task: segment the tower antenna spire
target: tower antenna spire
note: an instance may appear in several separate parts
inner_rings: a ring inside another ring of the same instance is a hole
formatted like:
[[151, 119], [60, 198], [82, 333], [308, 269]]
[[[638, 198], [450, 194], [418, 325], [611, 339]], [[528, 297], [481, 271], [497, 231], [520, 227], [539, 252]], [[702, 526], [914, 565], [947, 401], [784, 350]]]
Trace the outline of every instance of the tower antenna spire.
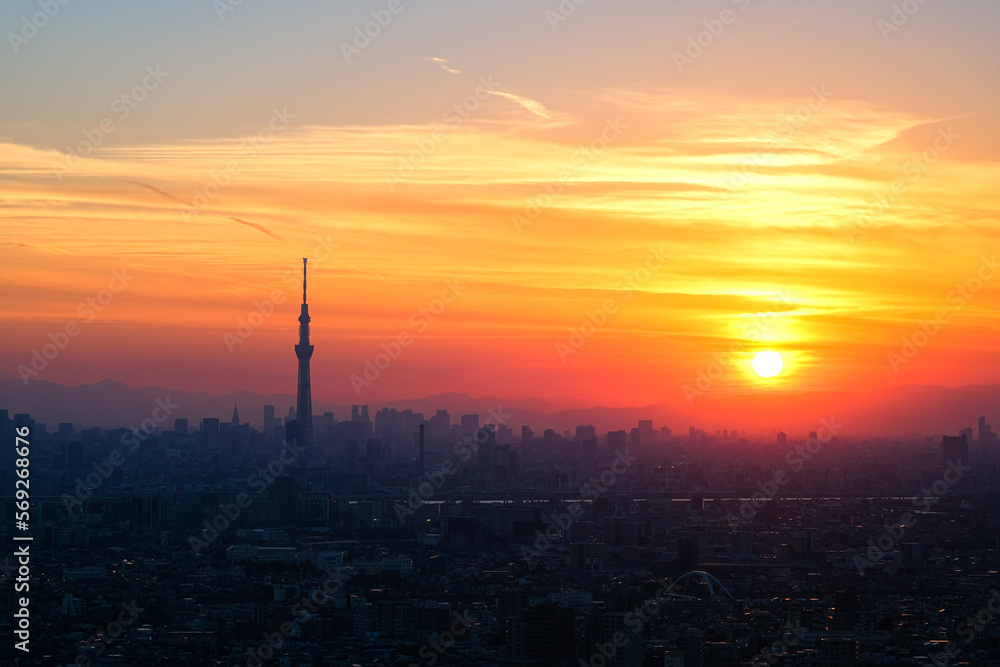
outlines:
[[309, 449], [313, 443], [310, 360], [315, 347], [310, 343], [309, 328], [310, 318], [306, 298], [307, 276], [307, 258], [303, 258], [303, 299], [299, 319], [299, 343], [294, 347], [298, 361], [298, 377], [296, 418], [298, 422], [298, 445]]

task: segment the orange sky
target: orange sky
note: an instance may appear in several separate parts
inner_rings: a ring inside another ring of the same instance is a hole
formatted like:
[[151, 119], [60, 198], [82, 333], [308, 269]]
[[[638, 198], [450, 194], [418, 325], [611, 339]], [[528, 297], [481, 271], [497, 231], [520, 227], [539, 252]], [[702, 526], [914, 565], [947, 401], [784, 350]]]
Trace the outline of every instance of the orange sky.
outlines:
[[[3, 328], [0, 368], [16, 375], [53, 333], [76, 321], [82, 330], [36, 378], [72, 385], [113, 378], [135, 386], [157, 385], [188, 390], [294, 392], [300, 258], [310, 256], [314, 398], [348, 403], [371, 402], [449, 391], [517, 397], [563, 397], [614, 405], [686, 400], [684, 390], [713, 364], [713, 354], [741, 346], [710, 391], [869, 389], [888, 385], [994, 383], [1000, 369], [1000, 284], [982, 264], [996, 255], [1000, 166], [991, 148], [998, 141], [980, 106], [969, 101], [936, 107], [867, 97], [845, 79], [816, 77], [774, 92], [640, 77], [630, 83], [564, 86], [551, 95], [499, 74], [492, 93], [454, 57], [441, 62], [421, 60], [434, 76], [452, 77], [452, 88], [437, 97], [439, 112], [403, 122], [322, 122], [293, 104], [260, 106], [240, 131], [193, 139], [154, 134], [107, 142], [62, 175], [71, 137], [57, 146], [19, 138], [16, 122], [0, 128], [0, 318]], [[369, 385], [350, 382], [402, 331], [413, 335], [412, 343]], [[135, 278], [89, 323], [81, 306], [122, 270]], [[273, 294], [282, 300], [243, 343], [227, 345], [225, 335]], [[777, 349], [785, 359], [784, 373], [771, 381], [754, 377], [746, 361], [759, 349]], [[938, 310], [945, 321], [910, 360], [889, 357]], [[422, 315], [451, 279], [463, 288], [433, 322]], [[578, 347], [570, 331], [607, 306], [606, 322]], [[446, 112], [480, 87], [474, 110], [460, 123]], [[251, 153], [246, 141], [269, 124], [276, 130]], [[174, 73], [152, 94], [165, 96], [185, 83]], [[963, 298], [951, 292], [978, 274], [985, 281]], [[881, 198], [888, 203], [872, 218], [859, 217]], [[100, 111], [79, 121], [78, 128], [96, 127]], [[865, 65], [854, 64], [853, 76], [865, 78]], [[229, 181], [214, 198], [213, 180]], [[674, 67], [664, 47], [662, 67]]]

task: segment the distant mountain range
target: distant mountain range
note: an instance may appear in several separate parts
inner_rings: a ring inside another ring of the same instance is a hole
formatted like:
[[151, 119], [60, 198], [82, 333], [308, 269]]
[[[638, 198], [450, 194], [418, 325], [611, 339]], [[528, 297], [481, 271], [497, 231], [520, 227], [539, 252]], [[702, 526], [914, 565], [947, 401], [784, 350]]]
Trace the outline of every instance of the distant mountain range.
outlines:
[[[666, 424], [677, 434], [685, 434], [691, 425], [711, 432], [723, 428], [758, 431], [778, 428], [794, 436], [819, 429], [824, 418], [844, 425], [840, 433], [896, 437], [957, 433], [960, 428], [975, 426], [980, 415], [1000, 430], [1000, 385], [976, 385], [953, 388], [908, 385], [866, 393], [828, 392], [793, 393], [772, 391], [741, 395], [707, 394], [697, 398], [692, 406], [662, 403], [631, 407], [570, 407], [560, 402], [533, 398], [510, 400], [489, 396], [477, 398], [459, 392], [370, 405], [371, 419], [380, 407], [410, 409], [430, 417], [438, 409], [447, 409], [455, 423], [461, 414], [477, 412], [485, 419], [491, 409], [502, 416], [505, 423], [517, 429], [526, 424], [539, 434], [546, 428], [571, 431], [579, 424], [593, 424], [599, 432], [635, 427], [640, 419], [653, 419], [655, 428]], [[171, 428], [173, 417], [187, 418], [194, 427], [206, 416], [229, 420], [236, 403], [242, 420], [260, 428], [265, 404], [276, 405], [276, 416], [284, 416], [295, 402], [294, 395], [238, 392], [223, 396], [153, 387], [134, 388], [112, 380], [70, 387], [36, 379], [26, 386], [15, 376], [0, 370], [0, 407], [14, 413], [27, 412], [54, 431], [58, 422], [72, 422], [77, 428], [94, 426], [113, 427], [136, 425], [151, 415], [159, 399], [179, 406], [164, 427]], [[351, 406], [314, 401], [314, 415], [333, 410], [338, 420], [350, 419]]]

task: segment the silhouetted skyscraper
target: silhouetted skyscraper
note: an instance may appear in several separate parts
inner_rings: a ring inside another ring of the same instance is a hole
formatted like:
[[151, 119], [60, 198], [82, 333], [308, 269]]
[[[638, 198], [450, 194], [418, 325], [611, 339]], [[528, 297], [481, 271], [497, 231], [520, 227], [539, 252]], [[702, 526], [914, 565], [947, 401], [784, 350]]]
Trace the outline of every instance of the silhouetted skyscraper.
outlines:
[[202, 420], [201, 429], [205, 444], [209, 446], [215, 446], [218, 442], [218, 438], [220, 430], [220, 420], [217, 418], [205, 418]]
[[275, 406], [271, 405], [265, 405], [263, 409], [263, 426], [262, 430], [265, 436], [271, 433], [274, 427], [275, 413]]
[[962, 463], [968, 463], [969, 459], [968, 450], [968, 440], [965, 434], [958, 436], [943, 436], [941, 445], [942, 459], [942, 463], [946, 466], [949, 462]]
[[234, 401], [234, 408], [232, 418], [232, 425], [233, 429], [237, 428], [240, 424], [237, 405]]
[[463, 435], [474, 435], [477, 431], [479, 427], [479, 414], [466, 414], [461, 416], [461, 431]]
[[424, 461], [425, 449], [424, 451], [425, 444], [424, 440], [425, 436], [425, 425], [420, 423], [419, 428], [419, 472], [424, 473]]
[[299, 318], [300, 327], [299, 332], [299, 342], [295, 347], [296, 355], [298, 359], [298, 378], [296, 418], [299, 424], [298, 429], [299, 446], [310, 448], [313, 443], [313, 436], [310, 369], [310, 361], [314, 348], [309, 341], [309, 327], [310, 319], [306, 297], [307, 275], [307, 258], [303, 258], [303, 301]]
[[75, 441], [64, 444], [65, 456], [65, 461], [67, 469], [77, 469], [83, 467], [84, 463], [84, 446], [82, 442]]
[[477, 429], [476, 440], [479, 447], [477, 454], [477, 463], [480, 471], [484, 473], [489, 479], [493, 478], [495, 462], [495, 432], [493, 424], [489, 424], [482, 428]]

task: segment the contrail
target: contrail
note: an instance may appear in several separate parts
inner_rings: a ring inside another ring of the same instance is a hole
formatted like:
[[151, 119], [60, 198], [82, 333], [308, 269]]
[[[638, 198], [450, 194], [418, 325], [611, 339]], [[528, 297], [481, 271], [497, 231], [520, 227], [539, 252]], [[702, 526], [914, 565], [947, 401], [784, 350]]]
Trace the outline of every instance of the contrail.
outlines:
[[141, 182], [123, 179], [119, 179], [121, 182], [141, 186], [170, 199], [184, 205], [190, 205], [187, 203], [165, 191], [156, 187]]
[[276, 240], [283, 241], [283, 239], [273, 233], [266, 228], [261, 225], [254, 223], [235, 217], [230, 217], [229, 219], [251, 227], [267, 235]]

